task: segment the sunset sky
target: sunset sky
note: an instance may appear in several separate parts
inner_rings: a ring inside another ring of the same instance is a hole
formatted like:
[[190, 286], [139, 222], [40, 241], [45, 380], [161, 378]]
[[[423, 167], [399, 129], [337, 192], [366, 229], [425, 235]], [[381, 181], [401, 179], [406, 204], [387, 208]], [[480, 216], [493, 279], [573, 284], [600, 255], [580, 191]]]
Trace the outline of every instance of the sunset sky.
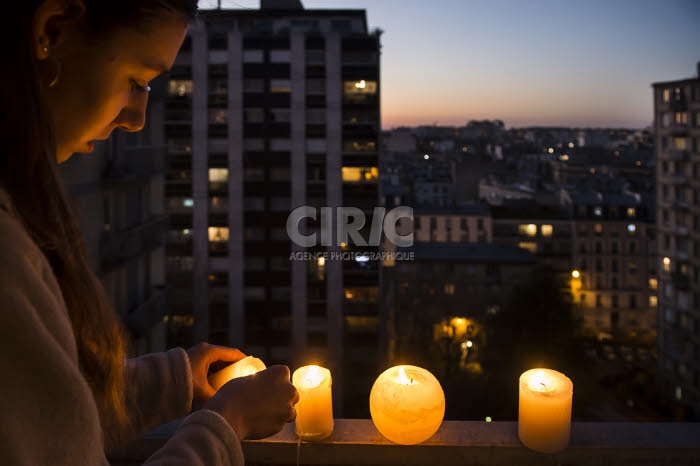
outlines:
[[[381, 62], [382, 124], [384, 128], [421, 124], [462, 125], [472, 119], [502, 119], [507, 126], [546, 125], [641, 128], [650, 124], [653, 118], [651, 83], [698, 76], [696, 63], [700, 60], [700, 0], [320, 0], [301, 0], [306, 9], [367, 9], [369, 27], [383, 29]], [[222, 1], [223, 5], [232, 8], [259, 8], [259, 0]], [[205, 0], [199, 6], [212, 4]]]

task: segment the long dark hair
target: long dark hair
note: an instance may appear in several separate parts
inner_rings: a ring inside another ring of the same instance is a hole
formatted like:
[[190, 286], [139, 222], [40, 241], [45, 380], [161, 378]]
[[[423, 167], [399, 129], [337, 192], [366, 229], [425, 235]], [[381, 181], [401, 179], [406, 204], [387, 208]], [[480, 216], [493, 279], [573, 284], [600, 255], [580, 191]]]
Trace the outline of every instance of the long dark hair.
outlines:
[[[104, 424], [106, 419], [120, 427], [126, 424], [124, 392], [124, 360], [126, 353], [126, 340], [121, 325], [108, 300], [101, 284], [89, 268], [82, 236], [58, 174], [53, 123], [45, 95], [47, 84], [40, 79], [32, 35], [34, 13], [43, 0], [10, 1], [5, 7], [8, 20], [0, 30], [0, 96], [2, 108], [0, 112], [0, 141], [4, 142], [0, 155], [0, 186], [9, 194], [24, 226], [46, 257], [59, 283], [75, 335], [80, 367], [95, 396]], [[96, 36], [105, 37], [119, 28], [147, 29], [166, 13], [180, 14], [185, 22], [189, 22], [196, 16], [197, 0], [83, 0], [84, 17], [80, 19]]]

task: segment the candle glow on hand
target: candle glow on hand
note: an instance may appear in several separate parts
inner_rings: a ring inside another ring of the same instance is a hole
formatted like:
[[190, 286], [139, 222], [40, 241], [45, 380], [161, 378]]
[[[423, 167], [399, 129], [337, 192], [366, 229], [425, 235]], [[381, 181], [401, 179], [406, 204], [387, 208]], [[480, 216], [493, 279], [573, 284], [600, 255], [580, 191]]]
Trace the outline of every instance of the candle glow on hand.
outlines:
[[252, 356], [248, 356], [236, 362], [213, 374], [208, 377], [209, 384], [217, 391], [226, 383], [232, 379], [252, 375], [267, 368], [264, 363], [259, 359]]

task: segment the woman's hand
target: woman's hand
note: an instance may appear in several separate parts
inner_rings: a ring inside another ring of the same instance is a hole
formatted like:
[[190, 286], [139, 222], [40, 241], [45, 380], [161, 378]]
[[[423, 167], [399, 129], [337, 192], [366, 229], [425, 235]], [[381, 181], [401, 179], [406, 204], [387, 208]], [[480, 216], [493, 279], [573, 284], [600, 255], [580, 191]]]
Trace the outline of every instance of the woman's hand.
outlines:
[[193, 397], [195, 401], [205, 401], [212, 397], [217, 391], [209, 385], [208, 378], [208, 372], [211, 365], [219, 362], [232, 363], [237, 362], [247, 356], [237, 349], [227, 347], [212, 345], [205, 343], [200, 343], [187, 351], [191, 366], [193, 385]]
[[221, 387], [219, 391], [207, 401], [203, 407], [221, 414], [233, 428], [240, 440], [266, 438], [279, 432], [287, 422], [293, 420], [296, 415], [294, 405], [299, 401], [299, 395], [295, 387], [291, 384], [289, 369], [285, 366], [272, 366], [267, 369], [252, 375], [233, 379]]

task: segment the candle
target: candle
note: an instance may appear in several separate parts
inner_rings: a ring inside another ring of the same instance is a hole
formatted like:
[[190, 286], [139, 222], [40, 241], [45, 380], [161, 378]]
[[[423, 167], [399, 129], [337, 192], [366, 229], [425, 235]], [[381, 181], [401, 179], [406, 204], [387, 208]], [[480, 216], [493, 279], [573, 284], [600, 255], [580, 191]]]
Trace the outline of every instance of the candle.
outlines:
[[419, 367], [406, 365], [393, 367], [383, 372], [376, 380], [371, 390], [370, 397], [370, 411], [373, 422], [377, 429], [388, 439], [399, 444], [410, 445], [422, 442], [431, 437], [439, 428], [443, 420], [445, 409], [445, 399], [443, 391], [437, 379], [428, 371]]
[[295, 405], [296, 411], [295, 430], [300, 439], [307, 441], [321, 440], [327, 437], [332, 433], [334, 426], [332, 407], [332, 397], [331, 386], [332, 378], [329, 370], [319, 366], [311, 365], [298, 368], [292, 376], [292, 382], [299, 392], [299, 402]]
[[248, 356], [236, 362], [213, 374], [208, 377], [209, 383], [217, 392], [226, 382], [235, 378], [247, 376], [266, 369], [265, 364], [260, 359], [250, 356]]
[[519, 401], [518, 434], [521, 441], [526, 447], [539, 452], [553, 453], [564, 449], [569, 445], [573, 386], [572, 381], [563, 374], [553, 370], [538, 368], [525, 371], [519, 378]]

